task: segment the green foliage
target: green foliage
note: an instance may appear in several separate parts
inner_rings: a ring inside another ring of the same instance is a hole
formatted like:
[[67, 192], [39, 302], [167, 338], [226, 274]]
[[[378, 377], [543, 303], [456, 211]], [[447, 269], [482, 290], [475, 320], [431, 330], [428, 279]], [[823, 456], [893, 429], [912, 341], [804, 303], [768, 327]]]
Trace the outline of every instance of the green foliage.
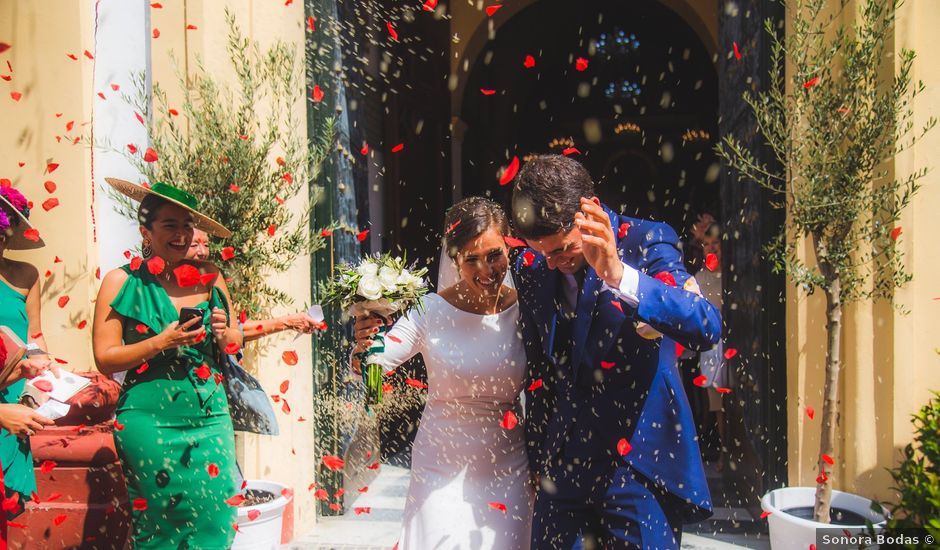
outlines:
[[[773, 191], [777, 206], [787, 209], [789, 223], [767, 250], [777, 272], [783, 271], [808, 293], [820, 288], [826, 290], [837, 280], [843, 303], [869, 298], [891, 298], [894, 289], [910, 280], [891, 234], [903, 210], [918, 190], [918, 180], [926, 174], [925, 168], [897, 178], [885, 163], [921, 138], [936, 122], [934, 118], [915, 132], [913, 120], [913, 99], [925, 89], [922, 83], [912, 84], [911, 71], [916, 54], [908, 49], [900, 51], [896, 73], [886, 48], [894, 42], [894, 19], [899, 2], [869, 0], [861, 4], [854, 23], [831, 28], [835, 19], [853, 16], [842, 12], [825, 19], [822, 10], [833, 3], [826, 0], [797, 0], [786, 5], [793, 21], [784, 38], [770, 20], [765, 27], [771, 38], [771, 74], [767, 91], [744, 94], [759, 129], [777, 162], [773, 166], [763, 163], [731, 135], [716, 147], [719, 155], [745, 180], [751, 180]], [[802, 261], [796, 248], [803, 239], [810, 239], [815, 251], [815, 264]]]
[[[279, 41], [262, 53], [257, 43], [244, 37], [229, 12], [225, 13], [229, 28], [227, 50], [236, 82], [232, 88], [221, 82], [199, 59], [196, 70], [187, 76], [177, 63], [178, 84], [184, 95], [181, 105], [174, 105], [159, 83], [150, 87], [144, 74], [135, 75], [135, 94], [126, 98], [147, 122], [151, 145], [159, 155], [158, 162], [144, 162], [144, 151], [129, 152], [121, 144], [120, 151], [151, 182], [167, 182], [198, 196], [200, 210], [234, 231], [230, 239], [210, 243], [211, 259], [218, 262], [221, 248], [232, 245], [236, 256], [222, 265], [235, 303], [253, 318], [266, 314], [271, 306], [288, 303], [289, 297], [266, 282], [269, 274], [288, 270], [297, 258], [326, 246], [326, 237], [308, 227], [312, 206], [296, 212], [285, 204], [312, 182], [333, 145], [333, 128], [331, 120], [316, 141], [307, 143], [304, 117], [297, 115], [296, 100], [305, 96], [301, 71], [293, 48]], [[124, 201], [126, 215], [136, 220], [136, 205]], [[265, 104], [264, 113], [255, 107]], [[310, 206], [319, 198], [311, 197]]]
[[897, 533], [899, 529], [923, 528], [937, 540], [940, 540], [940, 393], [934, 392], [935, 397], [916, 414], [911, 418], [915, 428], [914, 442], [904, 448], [904, 459], [898, 467], [890, 470], [900, 498], [896, 505], [889, 505], [892, 516], [888, 523], [887, 529], [888, 533]]

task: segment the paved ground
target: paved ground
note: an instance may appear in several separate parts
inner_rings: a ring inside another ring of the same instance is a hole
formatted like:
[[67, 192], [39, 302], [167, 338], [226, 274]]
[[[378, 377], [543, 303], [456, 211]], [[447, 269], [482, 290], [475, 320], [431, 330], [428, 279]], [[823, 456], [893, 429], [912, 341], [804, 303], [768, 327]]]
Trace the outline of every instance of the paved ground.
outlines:
[[[310, 532], [300, 534], [295, 542], [284, 546], [284, 550], [390, 550], [399, 539], [400, 521], [403, 512], [408, 484], [408, 469], [389, 465], [383, 465], [380, 475], [370, 484], [368, 493], [360, 497], [355, 503], [355, 507], [371, 507], [371, 513], [358, 516], [351, 512], [339, 517], [322, 518]], [[737, 508], [717, 508], [714, 519], [687, 528], [682, 543], [683, 550], [729, 550], [746, 548], [769, 550], [769, 543], [760, 522], [753, 522], [745, 510]]]

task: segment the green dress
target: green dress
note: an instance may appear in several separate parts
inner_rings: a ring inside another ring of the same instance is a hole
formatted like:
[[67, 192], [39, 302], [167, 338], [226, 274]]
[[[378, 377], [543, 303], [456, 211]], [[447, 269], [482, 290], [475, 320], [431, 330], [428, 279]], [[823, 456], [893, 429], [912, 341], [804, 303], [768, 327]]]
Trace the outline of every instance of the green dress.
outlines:
[[[33, 469], [32, 455], [28, 437], [20, 438], [4, 429], [0, 429], [0, 464], [3, 470], [3, 481], [7, 497], [16, 492], [20, 493], [21, 503], [25, 508], [25, 503], [36, 489], [36, 482]], [[28, 320], [25, 307], [25, 296], [15, 290], [3, 281], [0, 281], [0, 324], [8, 327], [24, 342], [28, 342]], [[20, 380], [15, 383], [0, 390], [0, 403], [17, 403], [25, 387], [25, 380]]]
[[[233, 541], [236, 509], [224, 501], [237, 493], [234, 479], [235, 463], [234, 434], [217, 358], [220, 354], [211, 334], [197, 345], [166, 351], [143, 365], [127, 371], [116, 413], [118, 426], [113, 435], [126, 479], [132, 511], [134, 549], [228, 549]], [[145, 269], [132, 270], [124, 265], [128, 278], [111, 304], [111, 308], [124, 317], [123, 341], [129, 345], [152, 337], [178, 318], [178, 312], [159, 282]], [[227, 309], [224, 296], [214, 287], [209, 300], [198, 307]], [[203, 321], [209, 332], [208, 313]], [[148, 329], [142, 333], [137, 327], [142, 324]]]

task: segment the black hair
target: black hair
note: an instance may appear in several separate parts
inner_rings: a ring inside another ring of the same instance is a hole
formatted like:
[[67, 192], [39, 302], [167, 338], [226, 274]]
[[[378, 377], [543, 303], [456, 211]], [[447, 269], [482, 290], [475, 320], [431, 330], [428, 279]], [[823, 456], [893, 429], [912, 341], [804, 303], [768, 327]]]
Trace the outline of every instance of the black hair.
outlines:
[[575, 214], [581, 210], [580, 199], [594, 197], [594, 185], [589, 173], [578, 161], [562, 155], [539, 155], [525, 163], [516, 177], [512, 198], [513, 226], [517, 235], [523, 238], [535, 239], [569, 230], [573, 227]]
[[495, 202], [486, 198], [473, 196], [465, 198], [453, 205], [447, 212], [445, 216], [445, 223], [444, 244], [448, 257], [455, 258], [459, 250], [490, 228], [494, 227], [504, 236], [508, 235], [509, 227], [507, 217], [503, 209]]
[[159, 209], [164, 206], [172, 203], [163, 198], [158, 195], [150, 193], [141, 202], [138, 211], [138, 220], [140, 224], [148, 229], [152, 229], [153, 223], [156, 219]]

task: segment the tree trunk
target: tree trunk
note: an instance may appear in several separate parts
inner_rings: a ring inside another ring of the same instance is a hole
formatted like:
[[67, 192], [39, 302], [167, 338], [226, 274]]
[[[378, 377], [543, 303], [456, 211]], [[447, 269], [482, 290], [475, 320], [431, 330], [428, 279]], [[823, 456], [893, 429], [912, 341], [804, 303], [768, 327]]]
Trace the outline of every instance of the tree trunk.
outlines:
[[827, 351], [821, 438], [820, 439], [820, 452], [817, 458], [819, 473], [815, 497], [814, 521], [829, 524], [832, 488], [830, 477], [825, 467], [830, 466], [823, 460], [822, 455], [833, 456], [837, 411], [838, 383], [840, 371], [840, 352], [842, 313], [841, 288], [837, 273], [825, 289], [827, 304]]

